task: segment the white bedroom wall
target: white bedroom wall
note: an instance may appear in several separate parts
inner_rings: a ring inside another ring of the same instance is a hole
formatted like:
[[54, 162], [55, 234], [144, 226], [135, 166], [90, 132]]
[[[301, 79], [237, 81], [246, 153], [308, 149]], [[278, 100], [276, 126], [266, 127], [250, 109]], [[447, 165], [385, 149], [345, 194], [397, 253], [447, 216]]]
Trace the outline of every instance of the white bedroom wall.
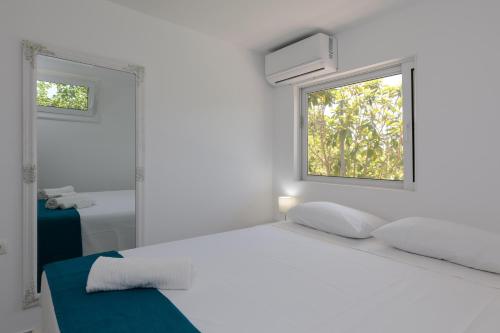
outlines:
[[49, 188], [73, 185], [78, 192], [87, 192], [117, 190], [129, 190], [135, 188], [135, 76], [129, 73], [84, 65], [41, 56], [38, 68], [41, 72], [60, 73], [87, 80], [91, 80], [96, 84], [95, 93], [95, 122], [88, 122], [38, 118], [37, 128], [38, 162], [38, 188]]
[[146, 241], [150, 243], [176, 239], [248, 226], [268, 221], [272, 218], [272, 129], [271, 92], [262, 75], [263, 60], [261, 55], [248, 52], [184, 28], [158, 20], [101, 0], [10, 0], [0, 2], [0, 43], [1, 47], [0, 80], [1, 119], [0, 124], [0, 238], [8, 241], [9, 254], [0, 257], [0, 331], [8, 333], [20, 332], [33, 326], [39, 319], [39, 309], [21, 310], [21, 103], [21, 39], [28, 39], [88, 53], [144, 65], [146, 69], [145, 89], [146, 165], [145, 195]]
[[500, 157], [498, 153], [498, 127], [500, 116], [498, 99], [500, 46], [498, 39], [500, 24], [497, 15], [500, 11], [500, 2], [492, 0], [467, 1], [444, 0], [440, 1], [422, 1], [411, 7], [392, 12], [343, 31], [337, 34], [339, 49], [339, 66], [342, 71], [397, 58], [417, 55], [416, 82], [416, 191], [408, 191], [349, 186], [297, 181], [293, 170], [295, 149], [293, 145], [293, 90], [288, 87], [277, 89], [273, 92], [274, 115], [274, 197], [283, 194], [293, 194], [305, 201], [320, 200], [335, 201], [372, 212], [390, 220], [409, 215], [418, 215], [449, 219], [500, 231], [500, 221], [498, 213], [498, 200]]

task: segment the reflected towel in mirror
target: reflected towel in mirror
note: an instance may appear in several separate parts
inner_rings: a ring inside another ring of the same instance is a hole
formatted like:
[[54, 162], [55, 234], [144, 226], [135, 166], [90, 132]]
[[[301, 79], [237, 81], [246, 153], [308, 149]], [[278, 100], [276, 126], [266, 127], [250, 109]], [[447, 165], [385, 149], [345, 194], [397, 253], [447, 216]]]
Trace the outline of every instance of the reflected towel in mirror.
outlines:
[[90, 207], [94, 205], [95, 203], [91, 198], [85, 195], [79, 194], [70, 195], [53, 198], [47, 200], [45, 208], [50, 209], [65, 209], [74, 208], [81, 209]]
[[73, 186], [69, 185], [70, 186], [66, 186], [58, 188], [50, 188], [42, 189], [38, 190], [38, 199], [47, 199], [59, 197], [65, 194], [75, 193], [75, 190]]

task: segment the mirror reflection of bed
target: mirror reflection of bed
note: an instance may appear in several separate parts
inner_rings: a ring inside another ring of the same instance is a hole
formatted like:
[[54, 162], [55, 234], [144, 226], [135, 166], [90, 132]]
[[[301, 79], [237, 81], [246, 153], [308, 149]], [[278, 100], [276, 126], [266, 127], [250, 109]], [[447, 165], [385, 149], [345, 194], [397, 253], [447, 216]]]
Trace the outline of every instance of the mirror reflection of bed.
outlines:
[[37, 249], [38, 290], [44, 265], [52, 262], [105, 251], [130, 249], [136, 247], [135, 185], [135, 76], [129, 73], [45, 56], [38, 56], [37, 79], [37, 158], [38, 162]]

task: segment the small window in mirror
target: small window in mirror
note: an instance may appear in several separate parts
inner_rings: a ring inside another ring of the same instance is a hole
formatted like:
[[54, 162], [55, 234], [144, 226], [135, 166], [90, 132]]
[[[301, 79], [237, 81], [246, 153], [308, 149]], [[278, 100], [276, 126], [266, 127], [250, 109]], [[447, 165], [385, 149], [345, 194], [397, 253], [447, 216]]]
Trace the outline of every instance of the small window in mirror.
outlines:
[[38, 106], [49, 107], [61, 109], [67, 109], [84, 112], [88, 112], [89, 103], [88, 99], [89, 95], [89, 87], [82, 85], [74, 85], [56, 82], [37, 80], [37, 95], [36, 100]]
[[95, 117], [94, 97], [95, 93], [95, 83], [92, 81], [73, 78], [63, 76], [47, 75], [40, 75], [37, 79], [36, 103], [39, 117], [43, 118], [69, 120], [82, 121], [97, 121]]

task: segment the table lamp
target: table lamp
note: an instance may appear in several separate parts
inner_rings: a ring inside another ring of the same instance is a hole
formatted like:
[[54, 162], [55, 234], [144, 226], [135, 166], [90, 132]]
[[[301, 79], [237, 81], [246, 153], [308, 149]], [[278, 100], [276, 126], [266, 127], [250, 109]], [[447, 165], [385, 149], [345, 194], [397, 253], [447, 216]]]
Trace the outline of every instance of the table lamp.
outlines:
[[287, 211], [296, 205], [297, 201], [295, 197], [289, 196], [281, 196], [279, 197], [278, 198], [278, 204], [279, 212], [285, 215], [285, 221], [286, 219]]

